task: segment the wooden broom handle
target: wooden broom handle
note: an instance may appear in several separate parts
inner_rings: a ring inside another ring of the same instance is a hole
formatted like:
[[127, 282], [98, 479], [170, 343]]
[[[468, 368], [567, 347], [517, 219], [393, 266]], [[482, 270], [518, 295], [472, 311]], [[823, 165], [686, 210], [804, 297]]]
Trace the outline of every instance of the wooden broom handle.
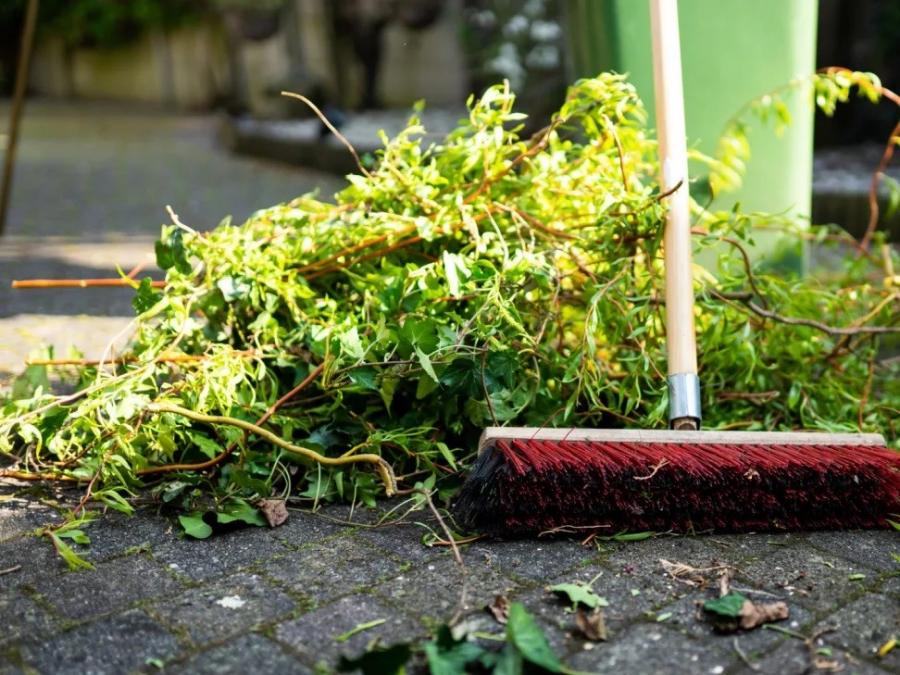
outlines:
[[661, 173], [661, 191], [666, 192], [680, 183], [680, 187], [668, 198], [668, 211], [664, 242], [667, 352], [669, 375], [697, 372], [696, 344], [693, 311], [693, 298], [687, 154], [677, 7], [677, 0], [650, 0], [655, 99]]

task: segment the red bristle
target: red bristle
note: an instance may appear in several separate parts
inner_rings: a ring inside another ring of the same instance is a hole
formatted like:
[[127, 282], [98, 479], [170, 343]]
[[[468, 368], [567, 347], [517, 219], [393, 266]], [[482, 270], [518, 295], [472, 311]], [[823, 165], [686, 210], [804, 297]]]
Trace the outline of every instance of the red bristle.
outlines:
[[900, 511], [900, 455], [883, 447], [860, 445], [767, 445], [700, 443], [561, 441], [507, 439], [485, 450], [454, 506], [460, 519], [471, 528], [506, 534], [533, 533], [565, 525], [605, 525], [612, 529], [696, 531], [710, 529], [729, 531], [847, 527], [885, 527], [887, 518]]

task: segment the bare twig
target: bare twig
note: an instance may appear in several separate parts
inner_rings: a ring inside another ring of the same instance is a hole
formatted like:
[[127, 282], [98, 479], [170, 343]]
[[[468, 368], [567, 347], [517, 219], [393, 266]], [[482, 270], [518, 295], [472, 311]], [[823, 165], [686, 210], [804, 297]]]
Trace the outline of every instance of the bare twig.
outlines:
[[0, 576], [1, 576], [15, 572], [21, 569], [23, 565], [17, 565], [1, 570], [0, 571]]
[[[72, 279], [38, 279], [14, 280], [10, 283], [12, 288], [17, 289], [60, 288], [83, 288], [106, 287], [133, 287], [136, 283], [132, 278], [112, 278]], [[154, 280], [150, 282], [151, 288], [165, 288], [166, 282], [162, 280]]]
[[739, 645], [738, 639], [736, 636], [733, 641], [733, 646], [735, 651], [741, 660], [746, 664], [748, 668], [755, 671], [759, 671], [760, 669], [759, 665], [754, 663], [750, 661], [748, 657], [743, 651]]
[[877, 227], [880, 213], [877, 196], [878, 185], [892, 158], [895, 144], [900, 140], [900, 123], [899, 121], [892, 131], [884, 149], [882, 156], [876, 169], [872, 175], [868, 195], [869, 211], [869, 220], [863, 236], [858, 245], [859, 252], [867, 252]]
[[669, 464], [669, 459], [664, 458], [657, 463], [657, 464], [653, 466], [651, 471], [648, 475], [642, 476], [634, 476], [633, 479], [637, 481], [643, 481], [648, 480], [652, 478], [656, 475], [658, 471], [664, 467]]
[[452, 550], [454, 558], [459, 568], [462, 579], [460, 595], [457, 608], [449, 622], [450, 625], [455, 624], [459, 619], [467, 607], [468, 599], [468, 572], [456, 542], [451, 531], [436, 507], [431, 497], [431, 492], [426, 490], [416, 490], [423, 495], [428, 506], [443, 531]]
[[294, 98], [299, 100], [309, 107], [318, 118], [328, 129], [348, 150], [353, 157], [361, 173], [370, 178], [371, 174], [363, 165], [355, 149], [343, 134], [331, 123], [320, 109], [308, 98], [300, 94], [286, 91], [281, 91], [282, 96]]

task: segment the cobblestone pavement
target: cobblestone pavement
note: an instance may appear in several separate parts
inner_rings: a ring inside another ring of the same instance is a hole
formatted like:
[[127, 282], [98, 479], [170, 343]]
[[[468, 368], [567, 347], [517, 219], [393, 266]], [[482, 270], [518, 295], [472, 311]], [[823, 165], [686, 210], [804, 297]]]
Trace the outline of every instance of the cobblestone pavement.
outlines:
[[[86, 529], [93, 543], [83, 550], [96, 569], [67, 573], [48, 542], [28, 535], [35, 526], [59, 519], [55, 509], [6, 487], [0, 491], [0, 570], [14, 569], [0, 576], [0, 673], [122, 673], [138, 670], [195, 673], [229, 672], [332, 673], [339, 654], [359, 655], [376, 637], [386, 644], [422, 637], [456, 611], [463, 576], [448, 550], [423, 546], [417, 521], [433, 526], [421, 512], [407, 517], [411, 524], [372, 528], [373, 512], [356, 513], [353, 526], [335, 522], [349, 518], [345, 507], [326, 507], [316, 514], [293, 510], [285, 526], [273, 529], [250, 528], [199, 541], [180, 539], [178, 525], [151, 511], [129, 518], [111, 513]], [[638, 542], [582, 546], [576, 541], [480, 541], [463, 548], [469, 599], [463, 619], [470, 629], [496, 634], [502, 630], [482, 608], [500, 593], [523, 603], [542, 625], [553, 647], [571, 668], [588, 673], [810, 673], [812, 658], [836, 662], [848, 673], [900, 672], [900, 655], [896, 651], [879, 660], [875, 651], [899, 630], [900, 578], [892, 553], [900, 550], [895, 533], [875, 532], [660, 537]], [[717, 635], [697, 615], [696, 601], [714, 597], [714, 588], [698, 589], [673, 580], [663, 571], [660, 558], [702, 568], [729, 563], [739, 570], [732, 584], [757, 601], [787, 600], [791, 617], [780, 624], [795, 636], [823, 633], [811, 651], [800, 638], [764, 628], [734, 636]], [[594, 591], [607, 599], [608, 642], [590, 644], [579, 637], [566, 606], [545, 591], [547, 584], [595, 579]], [[337, 639], [361, 623], [385, 621], [344, 641]]]
[[[60, 497], [43, 495], [30, 486], [0, 484], [0, 675], [27, 673], [224, 672], [331, 673], [339, 654], [359, 655], [376, 637], [386, 644], [424, 636], [455, 613], [464, 577], [447, 549], [423, 546], [420, 523], [433, 526], [421, 511], [408, 516], [408, 524], [375, 528], [373, 511], [349, 513], [346, 507], [329, 506], [316, 514], [293, 510], [287, 524], [275, 529], [247, 528], [202, 541], [184, 540], [170, 517], [146, 510], [130, 519], [111, 513], [87, 528], [92, 544], [80, 550], [96, 569], [68, 573], [48, 542], [31, 535], [36, 527], [59, 520]], [[585, 547], [577, 541], [478, 541], [463, 548], [469, 601], [462, 617], [470, 629], [494, 634], [502, 630], [482, 608], [499, 593], [522, 602], [540, 623], [557, 653], [575, 670], [596, 673], [812, 673], [813, 661], [852, 673], [900, 672], [900, 648], [881, 658], [875, 652], [900, 630], [900, 537], [897, 532], [868, 532], [660, 537], [631, 543], [601, 542]], [[12, 237], [0, 245], [0, 370], [15, 371], [28, 351], [43, 341], [78, 344], [89, 354], [99, 354], [111, 336], [128, 325], [129, 292], [8, 292], [8, 279], [37, 276], [101, 276], [144, 259], [161, 219], [160, 205], [169, 202], [191, 223], [206, 228], [227, 212], [244, 217], [252, 207], [282, 200], [319, 184], [334, 189], [334, 178], [224, 156], [212, 145], [212, 120], [141, 114], [108, 108], [31, 106], [14, 198]], [[732, 585], [758, 601], [785, 599], [791, 612], [781, 631], [762, 629], [734, 635], [718, 635], [697, 616], [696, 602], [715, 596], [715, 588], [690, 587], [665, 575], [660, 558], [701, 568], [727, 564], [738, 569]], [[607, 599], [608, 642], [588, 643], [576, 635], [573, 616], [544, 589], [551, 583], [595, 579], [594, 591]], [[386, 620], [343, 641], [336, 639], [361, 623]], [[801, 637], [821, 635], [810, 648]]]

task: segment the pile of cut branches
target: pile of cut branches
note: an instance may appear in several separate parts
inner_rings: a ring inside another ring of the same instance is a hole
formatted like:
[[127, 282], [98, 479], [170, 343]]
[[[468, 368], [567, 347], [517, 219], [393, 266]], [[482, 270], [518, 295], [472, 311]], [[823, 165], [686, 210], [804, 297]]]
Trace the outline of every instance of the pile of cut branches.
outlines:
[[[200, 233], [174, 219], [157, 242], [157, 263], [167, 272], [163, 289], [146, 279], [135, 283], [134, 336], [126, 352], [78, 367], [55, 366], [55, 376], [77, 381], [74, 393], [53, 393], [45, 366], [31, 365], [7, 396], [0, 411], [0, 476], [79, 482], [92, 500], [130, 512], [130, 498], [145, 488], [180, 511], [254, 520], [253, 504], [262, 498], [374, 501], [376, 495], [436, 484], [449, 495], [484, 425], [659, 427], [666, 425], [662, 243], [664, 209], [657, 181], [656, 145], [633, 87], [617, 74], [577, 82], [548, 126], [530, 137], [520, 137], [522, 118], [507, 87], [497, 85], [469, 104], [469, 116], [439, 145], [427, 145], [415, 113], [403, 133], [387, 140], [371, 168], [361, 167], [332, 203], [310, 194], [257, 213], [247, 222]], [[698, 330], [707, 428], [860, 430], [882, 432], [896, 445], [900, 365], [888, 352], [899, 344], [897, 256], [876, 234], [863, 248], [843, 232], [759, 213], [715, 212], [694, 203], [696, 247], [712, 263], [695, 269]], [[807, 238], [845, 252], [839, 268], [805, 277], [750, 258], [751, 234], [766, 229], [782, 233], [784, 251], [795, 252]], [[719, 158], [700, 158], [711, 170], [706, 185], [731, 184], [747, 153], [744, 126], [739, 120], [730, 129]], [[853, 87], [877, 99], [882, 90], [872, 76], [832, 70], [813, 80], [821, 106], [846, 98]], [[771, 96], [748, 110], [764, 116], [782, 104]]]

